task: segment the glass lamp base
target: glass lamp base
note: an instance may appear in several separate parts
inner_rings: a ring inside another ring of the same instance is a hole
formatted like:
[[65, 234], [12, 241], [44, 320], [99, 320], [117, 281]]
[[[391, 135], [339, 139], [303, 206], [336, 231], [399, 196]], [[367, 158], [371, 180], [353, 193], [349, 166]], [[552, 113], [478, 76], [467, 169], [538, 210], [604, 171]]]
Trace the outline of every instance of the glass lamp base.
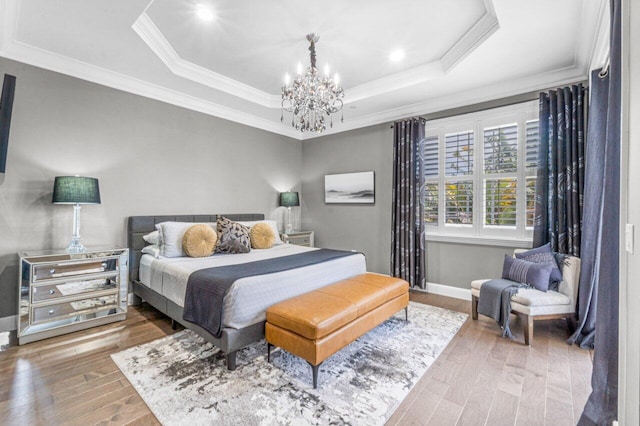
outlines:
[[71, 241], [70, 245], [67, 247], [66, 252], [69, 253], [82, 253], [86, 251], [86, 249], [81, 243], [79, 238], [77, 239], [73, 238]]
[[294, 233], [294, 230], [292, 224], [288, 224], [285, 230], [285, 234], [289, 234]]

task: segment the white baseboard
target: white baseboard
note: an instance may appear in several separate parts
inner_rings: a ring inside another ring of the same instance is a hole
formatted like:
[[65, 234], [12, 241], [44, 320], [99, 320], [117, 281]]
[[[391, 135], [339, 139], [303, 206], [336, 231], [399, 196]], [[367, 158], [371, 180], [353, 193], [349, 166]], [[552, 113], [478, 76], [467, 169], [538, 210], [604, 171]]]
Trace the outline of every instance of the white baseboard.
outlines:
[[454, 287], [446, 285], [431, 283], [428, 282], [426, 290], [415, 288], [412, 290], [424, 291], [430, 293], [441, 295], [458, 299], [466, 300], [471, 301], [471, 290], [462, 288]]
[[0, 332], [4, 332], [16, 330], [17, 328], [17, 317], [18, 316], [14, 315], [12, 316], [4, 317], [0, 318]]

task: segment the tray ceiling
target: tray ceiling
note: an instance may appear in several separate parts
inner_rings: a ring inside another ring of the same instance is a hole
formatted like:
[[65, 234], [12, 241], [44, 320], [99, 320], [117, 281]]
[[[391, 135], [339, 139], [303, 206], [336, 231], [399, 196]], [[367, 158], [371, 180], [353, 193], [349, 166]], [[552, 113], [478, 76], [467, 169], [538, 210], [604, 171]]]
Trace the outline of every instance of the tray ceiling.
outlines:
[[[321, 71], [327, 63], [333, 72], [338, 72], [345, 91], [344, 123], [327, 130], [325, 135], [401, 118], [555, 86], [586, 78], [591, 67], [606, 57], [607, 0], [541, 0], [534, 2], [523, 0], [401, 0], [393, 2], [354, 0], [329, 0], [314, 3], [286, 0], [276, 2], [217, 0], [0, 0], [0, 55], [12, 59], [299, 139], [319, 136], [299, 133], [280, 120], [280, 90], [285, 72], [294, 74], [298, 63], [309, 66], [307, 32], [318, 32], [317, 57]], [[206, 22], [195, 15], [198, 7], [210, 8], [215, 18]], [[398, 49], [406, 53], [403, 61], [389, 61], [389, 55]]]

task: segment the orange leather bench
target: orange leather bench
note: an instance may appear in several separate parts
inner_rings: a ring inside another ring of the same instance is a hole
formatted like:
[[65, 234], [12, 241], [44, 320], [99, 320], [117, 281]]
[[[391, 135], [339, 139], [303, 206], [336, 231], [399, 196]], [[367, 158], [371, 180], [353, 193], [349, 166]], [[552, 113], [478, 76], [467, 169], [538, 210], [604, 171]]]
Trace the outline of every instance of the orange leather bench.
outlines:
[[402, 309], [405, 308], [405, 319], [408, 320], [409, 284], [404, 280], [380, 274], [368, 273], [347, 279], [276, 304], [267, 309], [266, 314], [265, 338], [268, 344], [268, 362], [272, 346], [276, 346], [304, 359], [311, 365], [313, 374], [313, 388], [317, 388], [317, 378], [318, 368], [323, 361], [361, 336], [383, 322]]

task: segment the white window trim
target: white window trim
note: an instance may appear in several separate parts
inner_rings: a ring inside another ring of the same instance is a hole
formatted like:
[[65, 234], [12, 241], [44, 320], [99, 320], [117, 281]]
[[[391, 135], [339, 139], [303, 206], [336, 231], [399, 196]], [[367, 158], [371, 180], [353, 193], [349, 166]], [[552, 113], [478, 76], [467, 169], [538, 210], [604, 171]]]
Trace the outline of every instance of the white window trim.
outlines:
[[[444, 241], [512, 247], [530, 247], [533, 231], [532, 227], [526, 227], [526, 177], [535, 177], [535, 171], [526, 168], [526, 121], [538, 119], [538, 101], [532, 101], [524, 103], [441, 119], [428, 122], [425, 131], [425, 137], [439, 137], [438, 161], [439, 177], [425, 179], [425, 183], [438, 182], [438, 226], [426, 224], [427, 241]], [[484, 170], [483, 148], [484, 136], [483, 129], [510, 123], [518, 123], [518, 169], [516, 173], [500, 173], [486, 174]], [[516, 216], [516, 227], [501, 227], [490, 225], [484, 225], [484, 179], [516, 177], [518, 181]], [[446, 199], [445, 195], [445, 183], [452, 180], [472, 180], [474, 189], [473, 210], [473, 225], [445, 224], [445, 216]], [[463, 132], [470, 130], [474, 131], [474, 157], [473, 173], [469, 175], [445, 176], [446, 159], [444, 138], [446, 134]]]

